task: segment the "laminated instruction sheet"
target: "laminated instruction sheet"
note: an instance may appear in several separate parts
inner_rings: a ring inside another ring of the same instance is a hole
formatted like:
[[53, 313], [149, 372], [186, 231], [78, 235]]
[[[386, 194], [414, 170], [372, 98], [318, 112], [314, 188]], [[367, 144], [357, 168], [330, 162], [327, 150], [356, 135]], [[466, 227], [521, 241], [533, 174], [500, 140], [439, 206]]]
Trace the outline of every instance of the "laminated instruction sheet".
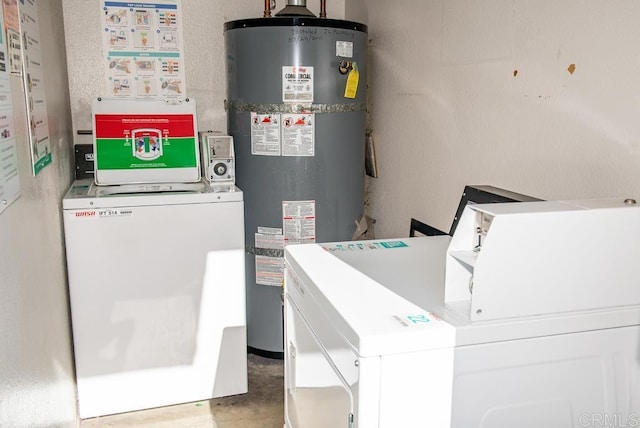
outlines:
[[200, 180], [200, 165], [198, 145], [195, 101], [192, 100], [174, 104], [159, 100], [134, 100], [107, 99], [94, 101], [93, 106], [95, 171], [95, 183], [104, 185], [136, 183], [181, 182], [194, 182]]
[[122, 98], [161, 98], [166, 99], [183, 98], [185, 93], [185, 70], [184, 66], [181, 5], [179, 0], [165, 0], [152, 2], [100, 1], [106, 92], [107, 96]]

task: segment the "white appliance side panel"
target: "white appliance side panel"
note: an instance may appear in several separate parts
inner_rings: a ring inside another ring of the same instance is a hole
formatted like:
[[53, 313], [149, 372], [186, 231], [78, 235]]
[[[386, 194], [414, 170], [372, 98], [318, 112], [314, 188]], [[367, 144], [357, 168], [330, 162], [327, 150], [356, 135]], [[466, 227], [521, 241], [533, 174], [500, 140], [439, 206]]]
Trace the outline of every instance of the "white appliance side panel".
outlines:
[[[354, 408], [354, 397], [351, 389], [357, 382], [357, 378], [342, 372], [332, 358], [341, 355], [352, 361], [356, 360], [348, 346], [337, 335], [330, 340], [322, 342], [297, 308], [290, 300], [286, 299], [285, 303], [286, 321], [285, 350], [285, 419], [287, 427], [306, 428], [347, 427]], [[353, 371], [358, 372], [353, 365]]]
[[80, 412], [82, 418], [205, 399], [217, 395], [227, 395], [246, 392], [246, 333], [243, 219], [243, 202], [131, 207], [111, 217], [75, 216], [75, 210], [64, 210], [70, 296]]
[[[640, 426], [640, 327], [636, 326], [494, 343], [456, 348], [452, 422], [452, 428], [501, 428], [508, 427], [531, 428], [552, 428], [610, 426]], [[605, 420], [616, 421], [614, 425], [602, 425]]]
[[413, 427], [417, 426], [428, 427], [449, 427], [451, 423], [454, 354], [453, 348], [411, 353], [382, 356], [380, 366], [380, 402], [379, 406], [380, 420], [379, 428]]

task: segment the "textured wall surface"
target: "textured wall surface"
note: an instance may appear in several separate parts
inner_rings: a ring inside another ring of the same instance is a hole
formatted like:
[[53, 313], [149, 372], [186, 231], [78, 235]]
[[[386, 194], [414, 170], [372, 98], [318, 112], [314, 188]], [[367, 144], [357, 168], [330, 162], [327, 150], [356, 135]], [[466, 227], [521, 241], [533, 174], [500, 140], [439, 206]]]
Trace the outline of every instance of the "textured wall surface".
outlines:
[[[370, 52], [370, 113], [377, 149], [380, 178], [369, 180], [370, 214], [378, 220], [376, 227], [379, 237], [405, 236], [412, 216], [447, 231], [465, 184], [490, 184], [548, 199], [620, 196], [640, 198], [640, 125], [637, 98], [640, 57], [638, 50], [640, 3], [630, 0], [611, 2], [492, 0], [408, 0], [400, 3], [377, 0], [328, 1], [329, 17], [355, 20], [369, 24]], [[75, 406], [60, 206], [60, 200], [72, 177], [71, 142], [75, 130], [91, 128], [90, 100], [102, 94], [102, 76], [98, 2], [82, 0], [53, 0], [39, 3], [53, 161], [39, 176], [32, 178], [20, 80], [12, 77], [22, 196], [0, 216], [0, 427], [74, 426]], [[200, 129], [225, 129], [225, 86], [222, 25], [224, 21], [261, 16], [263, 1], [184, 0], [187, 93], [198, 101]], [[65, 26], [70, 97], [68, 97], [62, 22]], [[309, 8], [317, 12], [317, 2], [309, 2]]]
[[13, 428], [28, 427], [70, 427], [76, 425], [75, 384], [74, 380], [61, 215], [61, 200], [70, 183], [73, 172], [71, 140], [71, 121], [67, 88], [67, 80], [61, 0], [38, 2], [43, 62], [46, 70], [45, 81], [49, 127], [53, 160], [37, 177], [32, 177], [24, 97], [20, 77], [11, 77], [19, 166], [21, 197], [0, 216], [0, 345], [0, 426]]
[[377, 219], [376, 231], [379, 237], [407, 236], [410, 217], [416, 217], [443, 230], [449, 230], [464, 184], [489, 184], [547, 199], [566, 199], [612, 197], [640, 197], [640, 109], [638, 101], [640, 58], [638, 51], [640, 4], [631, 0], [611, 2], [492, 0], [409, 0], [399, 4], [382, 0], [366, 0], [371, 47], [370, 90], [371, 120], [376, 141], [380, 178], [369, 180], [370, 198], [369, 214]]

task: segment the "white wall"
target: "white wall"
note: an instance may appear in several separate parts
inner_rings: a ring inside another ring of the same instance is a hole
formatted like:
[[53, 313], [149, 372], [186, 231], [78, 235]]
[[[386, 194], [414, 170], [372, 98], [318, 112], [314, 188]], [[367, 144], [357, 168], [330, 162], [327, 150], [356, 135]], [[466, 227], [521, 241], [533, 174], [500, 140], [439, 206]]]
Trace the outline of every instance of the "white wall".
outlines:
[[[640, 3], [630, 0], [613, 2], [492, 0], [406, 0], [400, 3], [381, 0], [329, 0], [329, 16], [368, 23], [371, 42], [370, 94], [371, 120], [377, 144], [380, 178], [369, 180], [371, 213], [377, 220], [378, 236], [406, 236], [411, 216], [447, 230], [465, 184], [491, 184], [545, 198], [640, 197], [640, 108], [636, 98], [639, 74]], [[98, 2], [82, 0], [54, 0], [39, 3], [47, 75], [45, 79], [54, 162], [35, 178], [31, 176], [22, 98], [17, 78], [12, 78], [17, 122], [22, 197], [0, 216], [0, 426], [72, 426], [76, 420], [60, 208], [60, 200], [72, 178], [70, 101], [74, 130], [91, 128], [89, 102], [102, 93]], [[225, 129], [223, 21], [261, 16], [263, 2], [255, 0], [226, 1], [184, 0], [188, 95], [198, 100], [200, 129]], [[64, 18], [71, 98], [67, 99], [62, 27]], [[309, 2], [309, 8], [316, 12], [318, 2]], [[566, 71], [570, 64], [576, 65], [573, 75]]]
[[11, 77], [19, 163], [19, 172], [22, 196], [0, 216], [0, 426], [16, 428], [25, 427], [76, 426], [75, 390], [71, 346], [65, 263], [60, 210], [62, 196], [70, 184], [73, 171], [71, 141], [71, 127], [63, 33], [61, 0], [52, 0], [38, 3], [43, 61], [46, 68], [45, 82], [53, 162], [36, 177], [32, 177], [23, 92], [20, 77]]
[[[198, 126], [199, 130], [217, 130], [226, 132], [226, 113], [224, 109], [224, 101], [226, 97], [226, 80], [224, 50], [224, 35], [223, 26], [225, 22], [239, 19], [262, 18], [264, 10], [264, 0], [238, 0], [233, 2], [221, 0], [183, 0], [184, 52], [186, 67], [186, 76], [187, 96], [197, 101]], [[65, 12], [64, 22], [67, 45], [70, 90], [74, 132], [79, 129], [91, 129], [91, 101], [99, 96], [104, 96], [103, 85], [103, 63], [101, 50], [100, 15], [99, 2], [80, 0], [62, 0]], [[328, 0], [327, 5], [328, 18], [340, 19], [344, 18], [345, 0]], [[308, 1], [307, 6], [312, 12], [319, 14], [319, 1]], [[76, 137], [76, 143], [91, 143], [91, 137], [84, 136]], [[274, 14], [286, 5], [286, 0], [277, 0]]]
[[[416, 217], [443, 230], [449, 230], [464, 184], [489, 184], [547, 199], [564, 199], [608, 197], [640, 197], [640, 105], [638, 98], [640, 67], [640, 3], [630, 0], [611, 2], [567, 0], [563, 1], [485, 0], [407, 0], [399, 3], [382, 0], [356, 0], [354, 8], [347, 7], [347, 18], [354, 16], [367, 17], [371, 42], [370, 94], [371, 120], [376, 141], [380, 179], [369, 179], [370, 201], [369, 214], [377, 219], [376, 232], [379, 237], [407, 236], [410, 217]], [[575, 63], [574, 74], [567, 71]]]

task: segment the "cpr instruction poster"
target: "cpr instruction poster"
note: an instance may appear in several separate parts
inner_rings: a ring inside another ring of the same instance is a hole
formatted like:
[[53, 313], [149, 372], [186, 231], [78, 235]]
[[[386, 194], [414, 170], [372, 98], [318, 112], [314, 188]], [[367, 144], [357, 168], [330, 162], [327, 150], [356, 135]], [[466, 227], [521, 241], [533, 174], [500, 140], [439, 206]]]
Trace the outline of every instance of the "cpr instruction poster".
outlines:
[[22, 55], [23, 77], [26, 101], [33, 174], [37, 175], [44, 167], [51, 163], [52, 158], [48, 125], [48, 116], [45, 97], [44, 68], [42, 56], [36, 0], [20, 0], [19, 6], [20, 26], [22, 37]]
[[183, 54], [182, 13], [179, 0], [168, 0], [148, 3], [117, 1], [100, 1], [105, 77], [105, 96], [123, 98], [159, 98], [164, 99], [183, 98], [185, 93], [185, 75]]
[[[4, 32], [0, 30], [0, 214], [14, 201], [20, 196], [20, 186], [19, 182], [17, 153], [11, 92], [10, 88], [9, 73], [10, 68], [6, 40], [4, 36]], [[2, 8], [0, 8], [0, 22], [4, 21]]]

